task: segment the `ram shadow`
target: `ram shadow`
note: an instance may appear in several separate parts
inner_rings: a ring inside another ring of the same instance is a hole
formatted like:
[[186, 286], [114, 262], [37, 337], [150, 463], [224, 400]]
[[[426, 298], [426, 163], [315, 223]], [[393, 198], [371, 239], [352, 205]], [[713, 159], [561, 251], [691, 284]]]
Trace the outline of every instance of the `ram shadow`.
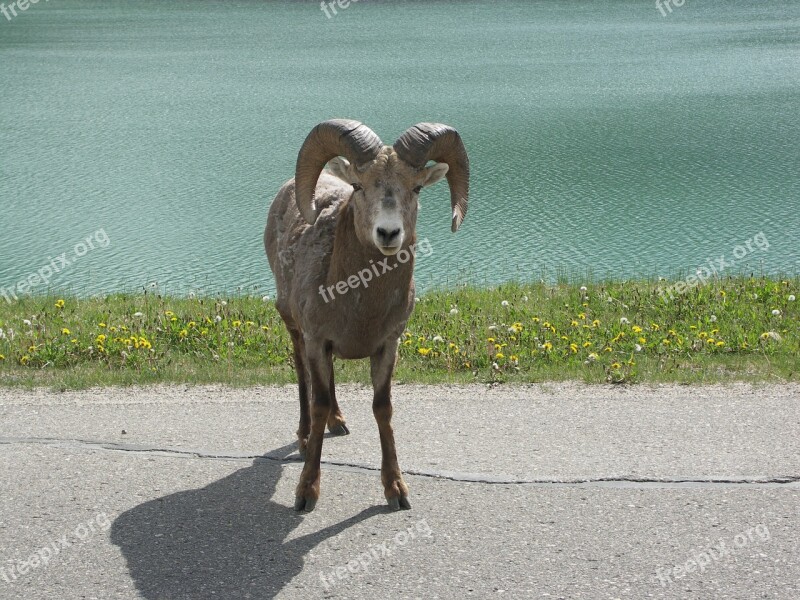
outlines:
[[242, 598], [263, 599], [273, 598], [303, 569], [305, 555], [321, 542], [372, 516], [387, 512], [385, 506], [371, 507], [348, 519], [314, 533], [285, 541], [304, 518], [302, 514], [271, 500], [282, 474], [282, 459], [296, 449], [296, 442], [272, 451], [240, 470], [203, 488], [179, 492], [140, 504], [119, 516], [112, 525], [111, 542], [120, 548], [137, 589], [142, 597], [153, 600]]

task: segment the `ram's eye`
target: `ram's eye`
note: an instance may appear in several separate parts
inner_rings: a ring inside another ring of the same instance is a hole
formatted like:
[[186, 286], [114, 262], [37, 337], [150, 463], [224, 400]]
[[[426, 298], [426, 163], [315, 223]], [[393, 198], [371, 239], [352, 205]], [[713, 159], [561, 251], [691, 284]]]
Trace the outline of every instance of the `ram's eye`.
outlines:
[[359, 191], [363, 189], [360, 183], [353, 183], [351, 184], [354, 190], [355, 191]]
[[415, 194], [419, 194], [423, 188], [423, 186], [418, 186], [412, 189]]

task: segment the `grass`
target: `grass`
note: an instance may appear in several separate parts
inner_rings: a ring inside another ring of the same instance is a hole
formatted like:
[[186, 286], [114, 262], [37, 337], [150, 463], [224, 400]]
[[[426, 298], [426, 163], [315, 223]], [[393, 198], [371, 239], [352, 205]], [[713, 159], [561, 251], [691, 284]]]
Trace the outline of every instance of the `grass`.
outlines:
[[[400, 343], [400, 360], [394, 380], [399, 383], [531, 382], [561, 380], [622, 383], [762, 381], [775, 382], [797, 381], [800, 358], [800, 310], [794, 298], [800, 289], [800, 280], [742, 277], [718, 280], [673, 297], [661, 292], [665, 282], [637, 281], [588, 284], [510, 284], [490, 289], [463, 288], [429, 293], [420, 299]], [[295, 382], [288, 336], [272, 301], [252, 297], [216, 298], [174, 298], [145, 294], [89, 298], [32, 297], [0, 307], [0, 385], [76, 389], [98, 386], [167, 383], [221, 383], [240, 386]], [[369, 382], [368, 361], [336, 361], [337, 381]]]

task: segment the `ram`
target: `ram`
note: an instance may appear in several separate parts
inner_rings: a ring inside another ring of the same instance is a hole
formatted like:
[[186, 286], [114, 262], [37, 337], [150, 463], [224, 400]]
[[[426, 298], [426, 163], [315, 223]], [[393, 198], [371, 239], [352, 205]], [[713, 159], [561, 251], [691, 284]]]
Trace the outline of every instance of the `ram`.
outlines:
[[[264, 237], [267, 256], [276, 281], [277, 295], [276, 306], [292, 339], [300, 402], [299, 451], [306, 461], [296, 491], [295, 510], [313, 511], [320, 494], [320, 462], [325, 427], [338, 436], [349, 433], [335, 396], [333, 356], [345, 359], [370, 358], [373, 391], [373, 411], [379, 430], [382, 454], [381, 476], [387, 501], [392, 509], [409, 508], [408, 489], [398, 464], [392, 427], [391, 380], [396, 363], [398, 341], [411, 314], [415, 295], [413, 275], [418, 199], [421, 190], [446, 176], [451, 193], [452, 231], [457, 231], [466, 214], [469, 190], [469, 159], [459, 133], [450, 126], [422, 122], [403, 133], [393, 146], [385, 146], [373, 131], [357, 121], [337, 119], [318, 124], [308, 135], [299, 152], [294, 179], [283, 185], [270, 207]], [[322, 173], [326, 163], [330, 172]]]

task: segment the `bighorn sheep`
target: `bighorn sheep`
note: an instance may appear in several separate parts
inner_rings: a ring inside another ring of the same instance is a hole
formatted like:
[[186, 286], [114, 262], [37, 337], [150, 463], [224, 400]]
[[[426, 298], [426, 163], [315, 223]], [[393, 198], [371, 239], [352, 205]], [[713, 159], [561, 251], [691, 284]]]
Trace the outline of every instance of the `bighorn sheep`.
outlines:
[[[382, 484], [391, 509], [409, 508], [408, 491], [398, 464], [392, 427], [391, 380], [396, 361], [399, 340], [414, 306], [413, 256], [419, 192], [446, 175], [451, 192], [452, 232], [456, 232], [466, 215], [469, 187], [469, 160], [458, 131], [443, 124], [421, 123], [408, 129], [392, 146], [385, 146], [374, 132], [357, 121], [338, 119], [319, 123], [307, 137], [298, 154], [295, 177], [282, 186], [270, 207], [264, 238], [269, 263], [276, 279], [277, 295], [276, 306], [292, 338], [300, 401], [299, 450], [306, 460], [296, 491], [295, 510], [313, 511], [319, 497], [321, 452], [325, 427], [338, 436], [350, 433], [335, 398], [333, 356], [348, 359], [370, 358], [374, 414], [379, 430], [382, 454]], [[361, 287], [349, 284], [347, 296], [332, 293], [367, 273], [371, 276]], [[392, 267], [387, 258], [403, 252], [411, 259]], [[326, 163], [331, 173], [321, 173]]]

